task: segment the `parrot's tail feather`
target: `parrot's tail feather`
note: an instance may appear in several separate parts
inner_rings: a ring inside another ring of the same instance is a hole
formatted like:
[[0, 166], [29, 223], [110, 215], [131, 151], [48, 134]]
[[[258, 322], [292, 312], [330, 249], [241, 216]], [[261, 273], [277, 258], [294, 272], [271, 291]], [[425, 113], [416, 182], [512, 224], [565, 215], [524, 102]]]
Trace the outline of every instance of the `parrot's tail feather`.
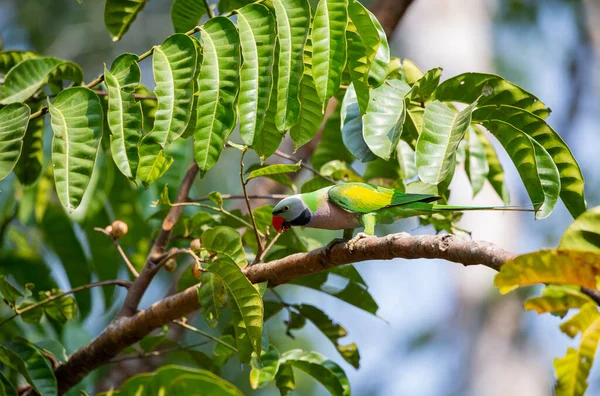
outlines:
[[531, 205], [522, 205], [500, 206], [469, 206], [447, 205], [441, 205], [435, 204], [431, 206], [433, 211], [491, 211], [495, 210], [502, 211], [529, 212], [537, 212], [539, 209], [528, 207]]

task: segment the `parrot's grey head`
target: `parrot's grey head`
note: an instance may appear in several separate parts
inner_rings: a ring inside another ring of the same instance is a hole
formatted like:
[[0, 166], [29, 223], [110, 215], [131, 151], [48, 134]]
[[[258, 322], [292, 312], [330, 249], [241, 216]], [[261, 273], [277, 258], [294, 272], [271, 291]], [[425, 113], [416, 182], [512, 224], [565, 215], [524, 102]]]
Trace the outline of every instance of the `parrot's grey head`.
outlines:
[[293, 226], [300, 226], [305, 225], [310, 221], [312, 214], [308, 207], [298, 195], [294, 195], [284, 199], [277, 204], [272, 211], [273, 217], [272, 223], [277, 232], [283, 232]]

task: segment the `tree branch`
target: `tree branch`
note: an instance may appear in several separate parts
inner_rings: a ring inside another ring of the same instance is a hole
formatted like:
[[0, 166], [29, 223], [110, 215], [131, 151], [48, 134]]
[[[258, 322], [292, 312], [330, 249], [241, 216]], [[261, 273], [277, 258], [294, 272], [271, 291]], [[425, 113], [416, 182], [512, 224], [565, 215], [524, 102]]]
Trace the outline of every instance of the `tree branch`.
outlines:
[[110, 239], [130, 271], [135, 278], [139, 277], [139, 274], [133, 265], [130, 261], [120, 245], [118, 241], [112, 234], [107, 232], [104, 228], [98, 227], [94, 227], [94, 231], [100, 232], [106, 235]]
[[[480, 264], [498, 270], [503, 263], [516, 255], [488, 242], [461, 240], [451, 235], [431, 235], [413, 236], [406, 233], [400, 233], [378, 238], [365, 238], [357, 241], [351, 249], [349, 243], [341, 243], [334, 246], [329, 250], [324, 247], [305, 253], [300, 253], [263, 264], [245, 267], [244, 272], [251, 282], [256, 283], [267, 281], [271, 287], [291, 281], [302, 276], [323, 271], [341, 265], [369, 260], [387, 260], [395, 258], [415, 259], [419, 258], [442, 259], [459, 263], [466, 266]], [[55, 372], [58, 381], [60, 393], [64, 393], [94, 369], [108, 362], [119, 354], [122, 349], [137, 342], [154, 329], [197, 310], [199, 305], [195, 286], [161, 300], [150, 307], [129, 317], [122, 317], [112, 322], [103, 333], [91, 342], [73, 353], [67, 362], [58, 367]]]

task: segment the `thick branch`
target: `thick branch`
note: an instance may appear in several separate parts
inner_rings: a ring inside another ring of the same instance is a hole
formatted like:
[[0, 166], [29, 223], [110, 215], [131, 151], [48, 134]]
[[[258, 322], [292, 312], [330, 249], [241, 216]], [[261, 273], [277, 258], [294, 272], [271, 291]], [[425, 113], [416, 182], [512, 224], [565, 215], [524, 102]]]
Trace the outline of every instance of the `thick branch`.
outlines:
[[[288, 282], [302, 276], [323, 271], [340, 265], [370, 260], [384, 260], [396, 258], [414, 259], [418, 258], [443, 259], [467, 265], [484, 265], [497, 270], [506, 261], [516, 255], [491, 243], [479, 241], [463, 241], [451, 235], [424, 236], [412, 236], [406, 233], [399, 233], [380, 238], [366, 238], [357, 241], [351, 250], [349, 243], [339, 243], [328, 251], [325, 247], [310, 252], [291, 255], [282, 259], [247, 267], [243, 271], [252, 283], [267, 281], [271, 287]], [[58, 367], [56, 371], [60, 392], [65, 392], [78, 382], [91, 371], [114, 358], [126, 347], [138, 341], [154, 329], [199, 309], [195, 286], [182, 292], [164, 299], [130, 317], [123, 317], [114, 321], [100, 336], [71, 355], [68, 362]]]

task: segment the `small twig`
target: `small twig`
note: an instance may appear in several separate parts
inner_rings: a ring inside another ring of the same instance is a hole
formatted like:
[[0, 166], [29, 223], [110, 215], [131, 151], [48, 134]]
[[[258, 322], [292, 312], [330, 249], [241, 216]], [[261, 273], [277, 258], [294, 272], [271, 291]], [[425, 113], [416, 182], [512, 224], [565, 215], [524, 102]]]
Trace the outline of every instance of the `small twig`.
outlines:
[[581, 292], [591, 298], [598, 305], [600, 305], [600, 291], [584, 287], [581, 287]]
[[208, 338], [232, 350], [237, 353], [238, 352], [237, 348], [236, 348], [216, 337], [212, 335], [194, 327], [180, 320], [174, 320], [173, 322], [178, 325], [184, 328], [199, 334]]
[[[248, 199], [265, 199], [280, 200], [288, 197], [290, 195], [282, 194], [247, 194]], [[221, 194], [221, 198], [224, 200], [231, 200], [243, 199], [247, 198], [243, 195]], [[195, 199], [190, 200], [193, 202], [200, 202], [212, 200], [207, 196], [206, 196]]]
[[87, 284], [62, 293], [48, 298], [44, 300], [28, 306], [22, 310], [16, 311], [14, 315], [0, 322], [0, 326], [25, 313], [32, 310], [44, 305], [50, 302], [60, 299], [68, 295], [73, 294], [77, 292], [101, 286], [120, 286], [125, 288], [129, 288], [131, 286], [132, 282], [124, 280], [107, 280], [109, 281], [104, 281]]
[[156, 270], [163, 266], [167, 261], [173, 258], [177, 257], [181, 255], [188, 255], [192, 256], [197, 263], [204, 261], [195, 254], [195, 252], [188, 248], [173, 248], [162, 256], [154, 268]]
[[112, 242], [124, 261], [126, 265], [135, 278], [140, 277], [138, 272], [128, 258], [120, 245], [117, 240], [112, 234], [108, 233], [105, 229], [98, 227], [94, 227], [95, 231], [101, 232], [107, 236]]
[[255, 234], [257, 245], [257, 253], [256, 257], [259, 258], [263, 252], [264, 248], [261, 238], [261, 235], [256, 225], [255, 219], [247, 192], [246, 186], [248, 181], [244, 179], [244, 162], [243, 162], [246, 150], [242, 150], [240, 161], [240, 179], [246, 204], [250, 218], [252, 222], [253, 228]]
[[[336, 182], [335, 180], [329, 177], [322, 174], [318, 171], [310, 166], [305, 164], [303, 160], [300, 164], [301, 167], [330, 182], [331, 183], [335, 184]], [[279, 157], [282, 158], [286, 159], [293, 162], [296, 162], [301, 161], [300, 160], [293, 156], [282, 152], [278, 150], [276, 150], [274, 154]]]
[[214, 11], [212, 9], [209, 4], [207, 0], [203, 0], [205, 6], [209, 19], [211, 19], [215, 17]]
[[274, 245], [278, 239], [282, 234], [281, 233], [277, 233], [270, 242], [260, 255], [258, 255], [258, 258], [256, 262], [252, 264], [256, 264], [263, 261], [263, 260], [267, 254], [271, 249]]
[[150, 357], [154, 357], [159, 356], [173, 352], [188, 350], [196, 347], [201, 346], [208, 344], [211, 341], [209, 340], [197, 343], [186, 346], [181, 346], [163, 349], [158, 351], [154, 351], [132, 355], [121, 356], [111, 360], [108, 364], [112, 364], [128, 360], [142, 359]]

